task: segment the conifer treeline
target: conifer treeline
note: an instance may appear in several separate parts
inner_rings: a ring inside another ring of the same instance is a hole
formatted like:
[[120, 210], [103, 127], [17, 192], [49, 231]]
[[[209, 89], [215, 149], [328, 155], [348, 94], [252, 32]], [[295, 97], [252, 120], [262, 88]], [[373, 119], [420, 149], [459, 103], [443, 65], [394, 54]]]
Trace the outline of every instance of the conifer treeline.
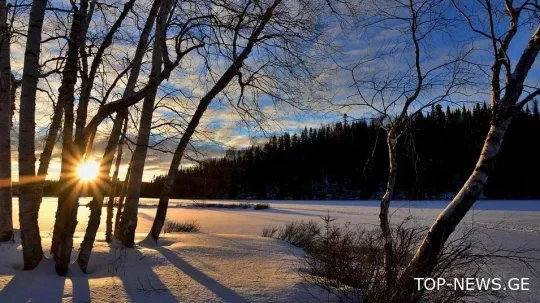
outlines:
[[[199, 166], [182, 169], [177, 180], [173, 198], [236, 199], [365, 199], [378, 197], [383, 187], [387, 170], [387, 155], [384, 134], [377, 125], [363, 121], [348, 122], [346, 118], [341, 122], [316, 129], [307, 128], [298, 134], [274, 136], [265, 144], [238, 151], [229, 150], [223, 158], [206, 160]], [[434, 106], [429, 113], [417, 115], [408, 134], [401, 142], [397, 188], [397, 197], [416, 199], [440, 198], [460, 188], [474, 166], [489, 126], [490, 109], [485, 105], [472, 108], [444, 109], [441, 105]], [[540, 120], [537, 101], [530, 111], [527, 107], [511, 125], [495, 169], [491, 172], [489, 184], [484, 194], [488, 198], [540, 198]], [[148, 197], [156, 197], [165, 178], [160, 176], [144, 186], [143, 194]]]

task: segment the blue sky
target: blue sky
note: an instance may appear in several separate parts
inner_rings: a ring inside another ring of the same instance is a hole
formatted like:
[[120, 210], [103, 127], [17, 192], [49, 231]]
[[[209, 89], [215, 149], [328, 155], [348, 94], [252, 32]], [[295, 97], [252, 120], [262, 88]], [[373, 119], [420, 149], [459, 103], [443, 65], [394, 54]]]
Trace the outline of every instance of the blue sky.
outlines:
[[[355, 87], [351, 72], [347, 70], [359, 62], [365, 62], [357, 67], [354, 74], [358, 79], [377, 82], [387, 81], [396, 88], [384, 92], [384, 101], [395, 97], [398, 90], [411, 85], [413, 54], [409, 36], [399, 31], [405, 24], [389, 20], [367, 27], [363, 23], [372, 21], [366, 12], [362, 12], [355, 21], [335, 20], [329, 23], [320, 41], [333, 43], [334, 49], [306, 46], [304, 50], [316, 59], [312, 67], [318, 76], [311, 86], [296, 96], [301, 104], [302, 109], [282, 103], [276, 103], [263, 94], [257, 96], [260, 121], [256, 123], [252, 120], [238, 115], [223, 96], [213, 102], [203, 119], [200, 131], [192, 143], [199, 153], [191, 151], [188, 155], [195, 158], [218, 157], [228, 148], [240, 149], [263, 141], [272, 134], [287, 132], [297, 132], [306, 127], [315, 127], [342, 120], [344, 112], [353, 118], [371, 118], [376, 112], [364, 106], [342, 106], [358, 102], [359, 96]], [[489, 40], [470, 31], [463, 19], [449, 3], [436, 8], [448, 19], [447, 23], [440, 22], [441, 27], [422, 42], [421, 48], [423, 61], [427, 69], [455, 57], [459, 51], [474, 49], [468, 59], [483, 66], [487, 72], [492, 59]], [[180, 117], [162, 108], [156, 111], [154, 124], [159, 124], [160, 120], [173, 118], [180, 124], [196, 106], [197, 98], [207, 87], [207, 83], [196, 75], [201, 72], [201, 60], [194, 57], [188, 59], [160, 90], [160, 97], [178, 89], [194, 99], [185, 98], [177, 91], [173, 94], [177, 100], [162, 101], [174, 105], [181, 104]], [[488, 75], [472, 69], [466, 72], [475, 73], [474, 84], [461, 88], [445, 101], [452, 105], [469, 104], [473, 102], [489, 102]], [[167, 172], [171, 153], [160, 151], [150, 151], [143, 179], [149, 180], [155, 175]], [[158, 128], [153, 131], [152, 143], [159, 142], [160, 150], [172, 150], [178, 142], [182, 131], [169, 128]], [[509, 55], [515, 65], [535, 26], [523, 26], [511, 45]], [[40, 135], [45, 135], [50, 115], [50, 104], [42, 95], [38, 107], [38, 118], [37, 125]], [[440, 93], [440, 83], [447, 80], [448, 70], [441, 70], [434, 79], [434, 87], [421, 95], [419, 103], [429, 100]], [[485, 27], [485, 14], [471, 1], [461, 1], [477, 24]], [[14, 72], [21, 72], [22, 45], [14, 45], [12, 49]], [[96, 150], [103, 150], [111, 123], [107, 121], [100, 129]], [[530, 73], [528, 84], [532, 86], [540, 86], [540, 63], [536, 62]], [[361, 86], [361, 93], [373, 98], [376, 108], [383, 100], [366, 84]], [[56, 158], [51, 165], [51, 178], [57, 177], [60, 163]], [[51, 56], [57, 50], [52, 45], [43, 49], [43, 57]], [[118, 54], [133, 51], [128, 45], [118, 45]], [[135, 141], [137, 128], [135, 123], [130, 130], [129, 139]], [[50, 87], [43, 87], [54, 92], [58, 90], [57, 78]], [[497, 27], [498, 33], [503, 33], [507, 25], [502, 23]], [[52, 3], [66, 5], [66, 1], [56, 0]], [[120, 174], [125, 173], [127, 160], [125, 161]], [[182, 165], [193, 165], [192, 161], [186, 160]], [[133, 110], [133, 120], [137, 119], [138, 113]], [[399, 101], [390, 111], [399, 109]], [[12, 137], [16, 143], [17, 133], [13, 132]], [[16, 160], [16, 146], [13, 155]], [[234, 88], [229, 91], [234, 95]], [[14, 162], [14, 173], [17, 168]]]

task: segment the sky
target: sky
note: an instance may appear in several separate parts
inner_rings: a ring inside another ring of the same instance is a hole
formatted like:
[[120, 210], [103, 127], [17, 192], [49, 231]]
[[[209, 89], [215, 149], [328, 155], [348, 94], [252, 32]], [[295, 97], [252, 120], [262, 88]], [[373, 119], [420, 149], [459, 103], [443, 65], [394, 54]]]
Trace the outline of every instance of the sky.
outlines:
[[[224, 93], [213, 101], [204, 116], [186, 159], [182, 162], [182, 166], [196, 165], [191, 159], [201, 159], [221, 156], [229, 148], [239, 149], [264, 142], [268, 136], [285, 132], [297, 132], [306, 127], [316, 127], [342, 120], [345, 113], [352, 118], [373, 118], [382, 107], [392, 113], [399, 109], [401, 92], [414, 86], [413, 52], [409, 37], [400, 22], [388, 21], [375, 23], [369, 7], [354, 20], [337, 18], [326, 23], [317, 42], [305, 48], [313, 62], [314, 79], [310, 79], [295, 98], [298, 103], [294, 106], [274, 101], [266, 94], [256, 94], [252, 96], [257, 106], [257, 123], [249, 117], [241, 115], [230, 105]], [[468, 84], [455, 89], [443, 102], [452, 106], [470, 105], [475, 102], [490, 102], [487, 87], [490, 57], [488, 40], [471, 32], [461, 16], [451, 6], [441, 6], [436, 9], [446, 18], [444, 22], [423, 24], [435, 28], [420, 44], [425, 71], [451, 61], [462, 52], [470, 52], [466, 59], [479, 65], [473, 66], [465, 64], [435, 69], [429, 80], [433, 85], [419, 96], [419, 106], [439, 97], [446, 86], [452, 71], [459, 70], [462, 77], [470, 76]], [[189, 56], [159, 89], [150, 144], [156, 148], [148, 153], [143, 180], [150, 181], [154, 176], [166, 173], [171, 159], [171, 152], [179, 141], [183, 126], [195, 108], [198, 99], [208, 88], [209, 73], [203, 69], [204, 64], [199, 56]], [[43, 91], [38, 94], [36, 120], [38, 159], [52, 114], [51, 102], [55, 100], [61, 78], [52, 77], [46, 81], [41, 80], [39, 84]], [[95, 94], [103, 91], [99, 84], [107, 85], [116, 75], [116, 70], [125, 65], [121, 57], [132, 55], [134, 47], [128, 41], [133, 38], [133, 31], [126, 28], [119, 33], [121, 39], [116, 39], [111, 53], [107, 58], [107, 67], [100, 76]], [[128, 140], [128, 148], [120, 172], [121, 180], [125, 174], [138, 127], [139, 104], [132, 110]], [[523, 26], [511, 45], [509, 55], [514, 65], [534, 29], [530, 26]], [[20, 75], [22, 71], [24, 48], [24, 38], [12, 43], [11, 63], [14, 75]], [[99, 160], [113, 123], [108, 118], [99, 129], [92, 158]], [[11, 135], [12, 141], [12, 174], [17, 181], [17, 161], [18, 115], [17, 111]], [[57, 179], [60, 168], [60, 143], [55, 148], [48, 179]], [[59, 42], [43, 44], [41, 61], [53, 58], [62, 46]], [[480, 8], [463, 2], [478, 26], [485, 25]], [[540, 65], [537, 61], [530, 73], [528, 85], [540, 87]], [[49, 21], [45, 23], [44, 37], [53, 36], [59, 30], [52, 16]], [[227, 91], [228, 97], [238, 96], [238, 89], [233, 85]], [[122, 94], [121, 82], [111, 95], [112, 100]], [[252, 65], [265, 58], [263, 52], [254, 54]], [[173, 120], [179, 127], [161, 126], [163, 122]], [[384, 108], [390, 100], [398, 100], [395, 107]], [[91, 104], [89, 117], [96, 112], [98, 104]], [[371, 107], [359, 104], [363, 100], [371, 100]], [[221, 64], [217, 60], [215, 74], [219, 75]], [[53, 5], [67, 5], [62, 1], [52, 1]], [[26, 22], [20, 21], [20, 28], [24, 29]], [[132, 24], [145, 20], [131, 19]], [[96, 22], [108, 22], [103, 20], [98, 18]], [[289, 84], [296, 79], [288, 78]], [[497, 30], [503, 32], [502, 24]], [[387, 85], [381, 90], [381, 83]], [[138, 9], [143, 12], [143, 4]], [[146, 80], [144, 74], [140, 82]], [[297, 78], [300, 83], [306, 80]]]

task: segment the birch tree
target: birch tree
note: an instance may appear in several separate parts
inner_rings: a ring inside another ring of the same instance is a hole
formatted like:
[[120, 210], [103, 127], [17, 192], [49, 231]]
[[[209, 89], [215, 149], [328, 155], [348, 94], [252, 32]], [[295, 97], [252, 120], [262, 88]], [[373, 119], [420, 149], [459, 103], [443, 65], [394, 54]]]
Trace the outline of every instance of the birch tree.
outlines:
[[39, 63], [41, 36], [47, 0], [37, 0], [32, 2], [28, 26], [28, 30], [25, 49], [24, 64], [21, 85], [19, 131], [19, 181], [20, 185], [19, 206], [19, 217], [21, 237], [21, 242], [23, 250], [24, 269], [32, 269], [36, 267], [43, 257], [43, 253], [37, 218], [39, 206], [35, 199], [35, 187], [33, 183], [36, 179], [35, 164], [35, 119], [36, 95], [39, 72]]
[[[302, 55], [300, 49], [308, 44], [313, 47], [318, 35], [316, 28], [317, 12], [321, 7], [319, 3], [297, 2], [284, 2], [277, 0], [263, 6], [255, 2], [248, 1], [233, 5], [225, 2], [216, 1], [214, 5], [230, 10], [225, 12], [225, 16], [219, 16], [219, 20], [233, 20], [232, 25], [216, 25], [218, 31], [227, 30], [216, 35], [230, 37], [230, 41], [223, 41], [224, 49], [220, 52], [226, 54], [229, 59], [226, 69], [217, 77], [215, 82], [201, 98], [195, 111], [192, 115], [175, 151], [169, 169], [161, 194], [152, 228], [145, 241], [157, 242], [165, 220], [171, 190], [177, 177], [179, 167], [190, 141], [202, 118], [212, 101], [221, 95], [241, 114], [250, 115], [246, 102], [246, 96], [249, 91], [253, 92], [252, 100], [256, 109], [258, 100], [263, 94], [277, 100], [288, 102], [282, 95], [295, 92], [299, 93], [304, 92], [298, 87], [287, 86], [292, 78], [297, 84], [302, 83], [302, 79], [314, 80], [309, 76], [307, 54]], [[226, 88], [234, 82], [237, 98], [232, 97]], [[133, 246], [134, 234], [131, 230], [130, 237], [123, 242]], [[251, 54], [255, 57], [250, 61]]]
[[[58, 136], [62, 126], [62, 120], [64, 112], [64, 103], [67, 98], [58, 98], [59, 94], [57, 97], [58, 101], [53, 108], [53, 113], [46, 137], [45, 136], [43, 149], [40, 155], [37, 175], [37, 179], [35, 183], [35, 203], [39, 211], [39, 209], [43, 196], [43, 190], [48, 173], [53, 154], [53, 150], [58, 139]], [[44, 62], [43, 67], [47, 65], [48, 62], [56, 62], [55, 66], [43, 74], [42, 72], [41, 78], [49, 74], [61, 74], [63, 70], [64, 66], [58, 63], [65, 61], [68, 55], [66, 51], [66, 54], [59, 53]], [[62, 24], [66, 23], [65, 32], [49, 34], [45, 41], [52, 41], [65, 38], [69, 36], [69, 30], [67, 20], [60, 19], [58, 14], [54, 14], [61, 20], [56, 20], [57, 23]], [[49, 9], [55, 12], [61, 12], [68, 16], [73, 11], [60, 7], [51, 7]], [[67, 42], [66, 41], [68, 51], [75, 46]], [[84, 26], [84, 31], [87, 30], [88, 25]], [[72, 50], [70, 54], [74, 56], [74, 51]], [[66, 16], [61, 16], [66, 19]]]
[[[484, 38], [489, 38], [492, 56], [490, 89], [492, 114], [490, 127], [476, 165], [468, 179], [446, 208], [441, 212], [430, 228], [422, 243], [401, 278], [402, 291], [392, 298], [392, 302], [417, 302], [424, 290], [418, 290], [414, 285], [413, 277], [429, 277], [437, 263], [442, 249], [447, 240], [478, 198], [487, 183], [488, 173], [494, 162], [501, 148], [506, 131], [514, 116], [529, 102], [540, 93], [540, 87], [527, 85], [527, 77], [540, 51], [540, 24], [538, 4], [534, 1], [523, 1], [519, 3], [512, 1], [505, 1], [503, 7], [489, 0], [481, 3], [479, 7], [485, 10], [487, 18], [479, 20], [487, 20], [487, 24], [478, 23], [477, 19], [466, 2], [453, 1], [454, 6], [473, 32]], [[531, 36], [519, 56], [513, 57], [509, 50], [519, 31], [525, 31], [528, 25], [533, 28]], [[506, 29], [501, 29], [498, 18], [503, 15], [508, 25]]]
[[[156, 90], [149, 92], [144, 101], [141, 116], [136, 146], [131, 159], [129, 171], [129, 180], [127, 183], [125, 203], [120, 218], [120, 227], [118, 231], [118, 237], [126, 247], [132, 247], [134, 243], [135, 230], [137, 223], [137, 214], [144, 169], [152, 124], [152, 119], [157, 91], [157, 87]], [[170, 65], [171, 60], [168, 55], [166, 42], [166, 32], [159, 32], [164, 30], [168, 27], [167, 21], [172, 24], [177, 24], [174, 30], [179, 33], [176, 37], [175, 46], [177, 54], [176, 60], [180, 60], [191, 52], [204, 46], [204, 35], [200, 38], [195, 32], [205, 32], [201, 28], [207, 27], [207, 20], [215, 17], [210, 13], [204, 13], [189, 11], [180, 13], [188, 18], [182, 20], [176, 20], [171, 17], [167, 18], [170, 13], [174, 3], [165, 1], [156, 24], [156, 38], [154, 42], [154, 48], [152, 60], [151, 78], [159, 73], [161, 64]]]
[[55, 270], [61, 275], [66, 275], [73, 243], [72, 234], [75, 230], [76, 225], [77, 209], [76, 166], [81, 160], [76, 149], [80, 146], [73, 145], [74, 107], [75, 87], [77, 80], [79, 54], [79, 50], [84, 42], [88, 26], [89, 18], [93, 12], [95, 1], [82, 0], [79, 6], [73, 5], [73, 17], [71, 25], [66, 61], [65, 66], [62, 72], [62, 83], [59, 89], [58, 103], [63, 105], [64, 109], [64, 121], [62, 137], [61, 171], [60, 184], [64, 184], [59, 194], [58, 201], [58, 206], [51, 247], [51, 252], [54, 256], [55, 262]]
[[[124, 117], [124, 123], [123, 130], [121, 136], [117, 145], [116, 157], [114, 165], [114, 171], [111, 180], [112, 185], [111, 186], [108, 195], [107, 211], [106, 220], [106, 233], [105, 238], [108, 243], [112, 242], [113, 236], [113, 224], [114, 208], [115, 198], [121, 195], [121, 188], [119, 178], [119, 173], [120, 167], [123, 157], [123, 150], [127, 129], [127, 125], [128, 119]], [[120, 206], [118, 204], [117, 213], [121, 210]]]
[[98, 125], [106, 117], [101, 117], [100, 121], [93, 119], [96, 123], [92, 129], [85, 128], [89, 100], [95, 77], [105, 51], [111, 44], [114, 35], [133, 6], [134, 0], [125, 3], [120, 15], [108, 31], [94, 57], [89, 69], [87, 69], [88, 63], [83, 63], [83, 77], [81, 77], [81, 93], [78, 103], [76, 121], [74, 113], [74, 89], [77, 79], [77, 62], [87, 34], [89, 25], [96, 3], [82, 0], [79, 7], [73, 5], [74, 14], [71, 29], [66, 62], [63, 72], [62, 84], [59, 90], [59, 103], [64, 109], [64, 123], [62, 145], [62, 162], [61, 183], [66, 185], [61, 189], [51, 248], [51, 253], [55, 256], [56, 270], [60, 275], [66, 275], [72, 248], [73, 235], [76, 225], [77, 203], [79, 192], [78, 178], [76, 174], [77, 167], [84, 157], [85, 148], [94, 135]]
[[[77, 174], [77, 167], [87, 156], [85, 152], [91, 150], [87, 145], [91, 143], [92, 137], [101, 123], [111, 115], [125, 110], [151, 94], [164, 80], [169, 78], [172, 71], [179, 65], [182, 58], [186, 53], [196, 48], [195, 44], [184, 49], [178, 43], [173, 46], [177, 56], [173, 61], [166, 55], [165, 39], [156, 37], [163, 46], [158, 49], [154, 49], [154, 53], [159, 53], [167, 59], [158, 73], [154, 73], [152, 77], [148, 77], [147, 81], [139, 90], [128, 96], [124, 96], [117, 100], [103, 103], [88, 123], [77, 123], [75, 119], [73, 99], [66, 103], [64, 110], [64, 123], [62, 149], [62, 163], [61, 182], [64, 186], [59, 195], [59, 209], [53, 237], [53, 244], [52, 249], [55, 259], [57, 273], [64, 276], [67, 272], [73, 243], [73, 234], [77, 224], [76, 217], [78, 208], [77, 203], [80, 193], [80, 184]], [[88, 13], [93, 4], [88, 5], [87, 1], [82, 1], [80, 7], [74, 10], [73, 22], [78, 22], [77, 20], [88, 20]], [[182, 41], [175, 36], [172, 40], [178, 42]], [[87, 15], [84, 19], [76, 14]], [[166, 27], [163, 31], [165, 36], [167, 31]], [[72, 23], [72, 29], [76, 25]], [[183, 33], [175, 33], [179, 36]], [[87, 113], [84, 109], [82, 114]]]
[[[121, 223], [129, 231], [133, 226], [133, 235], [134, 233], [134, 226], [136, 226], [138, 204], [142, 182], [142, 177], [144, 170], [149, 139], [155, 100], [158, 87], [148, 92], [144, 99], [140, 121], [139, 130], [137, 138], [137, 144], [133, 153], [130, 171], [130, 178], [127, 187], [127, 195], [124, 209], [122, 213]], [[167, 46], [165, 45], [166, 37], [166, 27], [167, 17], [172, 7], [172, 1], [165, 0], [162, 1], [156, 24], [156, 33], [153, 47], [152, 58], [152, 64], [150, 77], [156, 77], [160, 72], [163, 61], [162, 52], [162, 48]], [[120, 239], [126, 239], [126, 233], [123, 229], [120, 235]], [[122, 240], [125, 246], [132, 247], [126, 244], [126, 241]]]
[[[351, 74], [353, 93], [345, 102], [337, 104], [341, 108], [372, 112], [374, 120], [384, 131], [388, 156], [388, 172], [383, 195], [380, 201], [379, 222], [382, 236], [384, 255], [385, 286], [389, 290], [394, 288], [398, 274], [394, 254], [394, 241], [390, 222], [389, 211], [394, 194], [398, 171], [398, 153], [404, 151], [406, 138], [413, 132], [409, 126], [423, 110], [441, 102], [453, 102], [453, 98], [471, 81], [471, 75], [468, 69], [467, 58], [471, 50], [450, 44], [445, 47], [445, 54], [437, 57], [427, 51], [435, 36], [443, 34], [453, 35], [448, 28], [452, 26], [451, 19], [447, 12], [449, 4], [443, 0], [429, 0], [411, 1], [366, 1], [359, 15], [361, 31], [352, 31], [356, 35], [363, 35], [365, 39], [360, 39], [361, 47], [366, 49], [359, 58], [341, 67]], [[381, 45], [370, 45], [377, 42]]]
[[5, 0], [0, 0], [0, 129], [8, 132], [0, 140], [0, 241], [8, 241], [12, 239], [13, 235], [12, 208], [11, 162], [11, 143], [10, 136], [12, 109], [12, 100], [11, 96], [12, 90], [12, 78], [10, 60], [10, 38], [11, 36], [8, 23], [8, 6]]

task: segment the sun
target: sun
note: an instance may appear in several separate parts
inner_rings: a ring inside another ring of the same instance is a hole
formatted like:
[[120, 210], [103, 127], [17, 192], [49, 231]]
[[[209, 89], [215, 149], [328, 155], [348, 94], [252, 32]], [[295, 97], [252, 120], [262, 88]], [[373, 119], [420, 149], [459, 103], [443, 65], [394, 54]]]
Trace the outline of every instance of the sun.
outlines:
[[93, 181], [97, 179], [99, 172], [99, 164], [95, 161], [87, 161], [80, 164], [79, 165], [77, 171], [78, 178], [82, 181], [87, 182]]

